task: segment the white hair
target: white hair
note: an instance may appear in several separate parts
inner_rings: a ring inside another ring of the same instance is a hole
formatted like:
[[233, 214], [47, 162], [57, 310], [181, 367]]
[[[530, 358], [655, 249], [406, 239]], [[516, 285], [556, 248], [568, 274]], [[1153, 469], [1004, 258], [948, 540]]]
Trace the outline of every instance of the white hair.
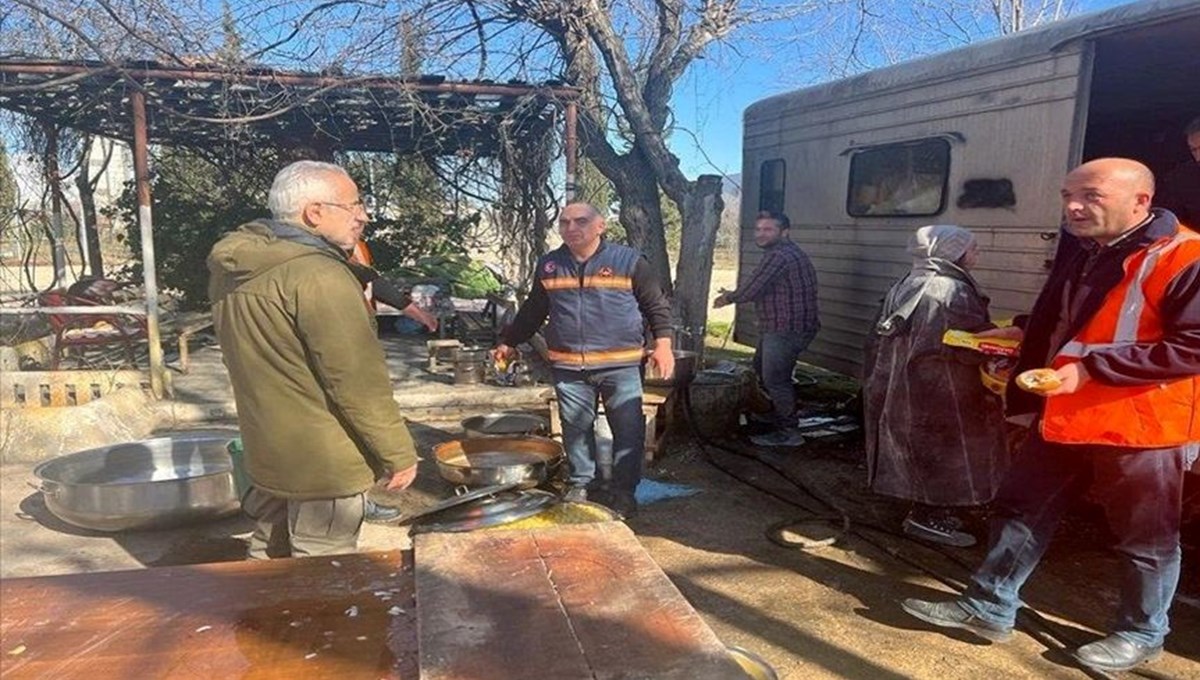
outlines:
[[268, 208], [275, 219], [294, 219], [299, 217], [306, 204], [332, 198], [333, 192], [329, 180], [332, 175], [349, 176], [344, 169], [334, 164], [315, 161], [304, 160], [291, 163], [279, 171], [274, 178], [268, 196]]

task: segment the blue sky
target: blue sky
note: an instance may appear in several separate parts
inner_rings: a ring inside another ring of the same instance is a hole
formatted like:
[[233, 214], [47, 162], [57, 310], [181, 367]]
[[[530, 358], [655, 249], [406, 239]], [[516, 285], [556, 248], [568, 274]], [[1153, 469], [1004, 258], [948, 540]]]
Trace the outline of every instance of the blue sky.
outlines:
[[[832, 80], [836, 61], [826, 39], [846, 35], [847, 26], [818, 17], [807, 17], [791, 23], [747, 28], [732, 41], [737, 49], [723, 48], [696, 64], [680, 82], [673, 101], [677, 129], [671, 140], [672, 149], [680, 157], [683, 169], [690, 178], [702, 173], [735, 174], [741, 172], [741, 141], [742, 113], [751, 103], [773, 95]], [[889, 61], [880, 51], [887, 50], [909, 54], [929, 54], [947, 50], [963, 44], [952, 39], [929, 37], [919, 44], [915, 35], [881, 26], [876, 37], [884, 44], [868, 43], [866, 59], [874, 66], [885, 66]], [[1128, 0], [1077, 0], [1072, 16], [1125, 4]], [[905, 44], [897, 46], [889, 36], [902, 36]]]

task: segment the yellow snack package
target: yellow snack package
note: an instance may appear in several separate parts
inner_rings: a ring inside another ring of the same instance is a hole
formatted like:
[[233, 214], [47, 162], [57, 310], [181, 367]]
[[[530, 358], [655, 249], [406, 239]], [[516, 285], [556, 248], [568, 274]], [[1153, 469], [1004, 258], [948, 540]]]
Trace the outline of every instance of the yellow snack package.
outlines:
[[986, 355], [1016, 357], [1019, 352], [1020, 341], [1006, 338], [980, 337], [970, 332], [958, 330], [947, 330], [943, 336], [943, 344], [970, 349]]

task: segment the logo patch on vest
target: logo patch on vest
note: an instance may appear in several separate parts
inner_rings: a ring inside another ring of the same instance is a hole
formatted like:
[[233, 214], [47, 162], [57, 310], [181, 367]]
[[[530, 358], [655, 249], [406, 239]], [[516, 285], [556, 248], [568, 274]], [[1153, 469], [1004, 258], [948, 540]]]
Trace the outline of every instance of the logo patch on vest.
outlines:
[[543, 271], [547, 274], [553, 274], [556, 270], [556, 265], [553, 261], [549, 261], [544, 264]]
[[608, 266], [604, 266], [598, 270], [598, 275], [602, 277], [613, 277], [614, 273], [612, 268]]

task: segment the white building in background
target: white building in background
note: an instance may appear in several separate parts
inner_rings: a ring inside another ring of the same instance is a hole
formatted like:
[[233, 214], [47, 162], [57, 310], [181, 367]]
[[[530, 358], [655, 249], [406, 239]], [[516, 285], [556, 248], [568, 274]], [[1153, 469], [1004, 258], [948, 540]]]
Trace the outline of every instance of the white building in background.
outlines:
[[[87, 169], [88, 175], [96, 184], [94, 199], [100, 224], [99, 230], [103, 239], [111, 229], [124, 229], [123, 225], [110, 223], [101, 213], [118, 201], [125, 186], [134, 176], [132, 154], [127, 143], [96, 136], [93, 141]], [[44, 235], [38, 233], [33, 238], [41, 241], [41, 245], [28, 243], [29, 236], [18, 229], [6, 228], [0, 241], [0, 257], [3, 269], [0, 273], [0, 290], [23, 290], [28, 288], [27, 278], [19, 271], [26, 249], [36, 247], [36, 258], [40, 264], [32, 274], [39, 290], [53, 283], [54, 269], [50, 266], [51, 248]], [[17, 191], [18, 210], [28, 213], [41, 211], [46, 186], [41, 159], [28, 153], [15, 152], [11, 143], [8, 157]], [[86, 267], [87, 263], [79, 261], [80, 249], [76, 246], [75, 223], [64, 209], [63, 223], [68, 282], [73, 281], [75, 273]], [[71, 175], [62, 184], [64, 197], [76, 215], [82, 215], [75, 177]]]
[[[89, 163], [89, 177], [99, 177], [94, 194], [98, 212], [116, 203], [128, 182], [134, 181], [134, 173], [132, 153], [128, 143], [98, 137], [93, 139], [93, 143]], [[108, 158], [107, 168], [104, 162]]]

